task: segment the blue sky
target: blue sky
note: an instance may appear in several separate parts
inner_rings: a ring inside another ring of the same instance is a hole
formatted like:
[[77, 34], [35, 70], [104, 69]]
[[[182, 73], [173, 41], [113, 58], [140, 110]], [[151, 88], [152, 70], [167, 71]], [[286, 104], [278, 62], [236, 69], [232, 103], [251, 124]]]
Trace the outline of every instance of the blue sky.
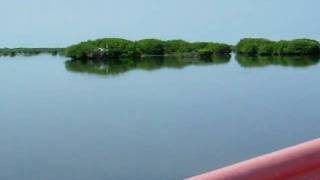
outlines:
[[263, 37], [273, 39], [311, 38], [320, 40], [320, 15], [319, 11], [320, 4], [319, 0], [70, 0], [1, 0], [0, 13], [1, 20], [0, 35], [0, 47], [46, 47], [65, 46], [85, 40], [106, 37], [120, 37], [133, 40], [145, 38], [176, 39], [183, 39], [191, 41], [216, 41], [234, 44], [240, 39], [246, 37]]

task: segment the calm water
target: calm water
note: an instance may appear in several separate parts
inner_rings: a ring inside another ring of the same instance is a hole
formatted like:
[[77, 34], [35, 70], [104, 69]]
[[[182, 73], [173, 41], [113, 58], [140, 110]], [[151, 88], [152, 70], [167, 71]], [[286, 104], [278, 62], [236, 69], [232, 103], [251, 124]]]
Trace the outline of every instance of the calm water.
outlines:
[[0, 160], [0, 180], [7, 180], [85, 180], [126, 179], [149, 180], [178, 180], [294, 144], [319, 137], [320, 121], [319, 101], [320, 97], [320, 66], [317, 58], [296, 57], [288, 58], [256, 58], [238, 57], [216, 59], [212, 62], [201, 62], [193, 60], [166, 59], [155, 61], [145, 59], [138, 63], [132, 62], [124, 62], [120, 64], [88, 63], [69, 61], [65, 58], [42, 55], [33, 57], [0, 57]]

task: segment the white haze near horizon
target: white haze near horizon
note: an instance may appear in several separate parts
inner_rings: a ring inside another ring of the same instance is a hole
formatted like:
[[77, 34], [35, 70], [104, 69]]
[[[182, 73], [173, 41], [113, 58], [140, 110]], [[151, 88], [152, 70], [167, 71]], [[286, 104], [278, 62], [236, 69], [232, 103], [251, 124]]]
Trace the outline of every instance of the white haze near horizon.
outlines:
[[176, 39], [184, 39], [190, 41], [215, 41], [235, 44], [240, 39], [246, 37], [263, 37], [276, 40], [298, 38], [310, 38], [320, 40], [320, 14], [318, 10], [320, 6], [320, 0], [196, 0], [103, 0], [1, 0], [0, 15], [2, 19], [0, 31], [0, 47], [62, 47], [85, 40], [107, 37], [119, 37], [134, 40], [145, 38]]

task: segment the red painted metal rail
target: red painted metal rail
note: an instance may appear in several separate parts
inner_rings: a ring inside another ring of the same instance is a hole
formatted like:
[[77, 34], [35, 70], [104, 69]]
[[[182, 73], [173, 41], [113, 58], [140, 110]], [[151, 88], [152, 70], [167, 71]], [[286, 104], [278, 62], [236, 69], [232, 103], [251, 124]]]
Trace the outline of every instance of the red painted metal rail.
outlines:
[[274, 180], [283, 179], [296, 180], [305, 179], [320, 180], [320, 139], [316, 139], [305, 143], [262, 156], [246, 161], [227, 167], [220, 169], [201, 175], [190, 178], [187, 180]]

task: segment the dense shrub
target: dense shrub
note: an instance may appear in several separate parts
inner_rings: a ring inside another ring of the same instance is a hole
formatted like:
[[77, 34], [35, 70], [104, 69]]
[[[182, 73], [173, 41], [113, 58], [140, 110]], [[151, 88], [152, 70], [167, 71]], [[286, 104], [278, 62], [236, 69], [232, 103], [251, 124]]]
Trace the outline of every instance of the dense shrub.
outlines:
[[230, 54], [231, 52], [231, 46], [226, 44], [219, 43], [203, 42], [198, 42], [190, 43], [185, 41], [179, 40], [173, 40], [171, 41], [166, 41], [165, 46], [166, 54], [177, 53], [198, 53], [198, 55], [203, 56], [211, 57], [213, 55], [217, 55]]
[[163, 41], [156, 39], [142, 39], [144, 40], [137, 41], [136, 44], [138, 49], [142, 54], [149, 55], [164, 55], [165, 51], [164, 46], [165, 43]]
[[117, 58], [126, 58], [139, 57], [140, 55], [139, 51], [137, 50], [136, 45], [134, 42], [128, 40], [116, 38], [107, 38], [105, 39], [100, 39], [93, 41], [82, 42], [82, 43], [68, 47], [66, 51], [66, 56], [70, 57], [74, 59], [96, 59]]
[[237, 53], [241, 54], [254, 55], [305, 55], [320, 54], [320, 43], [314, 40], [304, 39], [297, 39], [289, 41], [280, 41], [276, 42], [265, 39], [261, 39], [245, 38], [247, 39], [243, 39], [237, 44], [236, 49]]
[[85, 59], [90, 57], [89, 53], [93, 52], [95, 49], [94, 45], [92, 44], [88, 41], [89, 42], [81, 42], [80, 44], [74, 45], [71, 46], [67, 48], [66, 52], [66, 56], [75, 59]]
[[211, 43], [205, 48], [210, 50], [212, 51], [214, 55], [218, 55], [229, 54], [231, 53], [231, 46], [226, 44], [218, 43]]
[[319, 54], [320, 52], [320, 47], [319, 42], [315, 41], [316, 40], [304, 39], [295, 39], [297, 40], [287, 41], [279, 41], [276, 45], [274, 54], [285, 55], [304, 55]]
[[[178, 55], [182, 57], [196, 57], [200, 54], [202, 56], [213, 56], [211, 55], [230, 54], [231, 52], [231, 46], [225, 44], [217, 43], [201, 42], [191, 43], [186, 41], [180, 40], [174, 40], [164, 41], [156, 39], [146, 39], [140, 40], [135, 42], [123, 39], [111, 38], [105, 39], [98, 39], [98, 40], [82, 42], [78, 44], [68, 47], [66, 51], [66, 56], [70, 57], [73, 59], [118, 59], [140, 57], [143, 55], [159, 56], [168, 55]], [[209, 54], [210, 55], [205, 55], [205, 53]]]
[[191, 52], [192, 50], [192, 44], [189, 42], [182, 40], [168, 40], [170, 41], [166, 41], [164, 44], [165, 53], [167, 54], [178, 53], [182, 53]]
[[192, 43], [191, 47], [192, 45], [192, 50], [197, 51], [201, 49], [203, 49], [207, 47], [210, 43], [208, 42], [196, 42]]
[[208, 43], [207, 45], [202, 48], [198, 50], [198, 55], [199, 53], [200, 58], [210, 58], [215, 55], [228, 55], [230, 54], [232, 50], [231, 51], [231, 46], [226, 44], [216, 43]]
[[267, 55], [273, 54], [273, 50], [274, 42], [273, 42], [269, 40], [260, 38], [256, 39], [250, 38], [247, 38], [240, 40], [241, 41], [237, 44], [236, 49], [237, 53], [241, 54], [256, 55], [256, 54]]

